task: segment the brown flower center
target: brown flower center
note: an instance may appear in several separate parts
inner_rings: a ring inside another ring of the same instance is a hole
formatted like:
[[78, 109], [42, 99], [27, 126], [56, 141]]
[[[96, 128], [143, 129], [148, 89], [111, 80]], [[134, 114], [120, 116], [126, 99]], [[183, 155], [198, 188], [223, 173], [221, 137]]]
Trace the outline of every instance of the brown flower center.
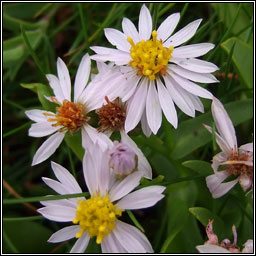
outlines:
[[108, 104], [104, 105], [99, 109], [96, 112], [99, 118], [99, 122], [100, 126], [98, 129], [99, 132], [110, 131], [119, 131], [123, 129], [126, 116], [126, 107], [123, 106], [120, 99], [118, 97], [117, 99], [113, 101], [109, 101], [108, 97], [106, 95], [105, 99], [107, 103]]
[[57, 113], [54, 115], [48, 113], [44, 113], [45, 116], [52, 116], [52, 118], [47, 119], [47, 121], [52, 122], [57, 122], [51, 125], [55, 127], [58, 126], [62, 126], [64, 127], [59, 130], [60, 132], [69, 130], [71, 134], [72, 134], [77, 131], [82, 127], [84, 123], [88, 121], [87, 112], [85, 107], [84, 104], [78, 103], [74, 103], [67, 100], [64, 100], [62, 104], [58, 102], [56, 98], [52, 97], [52, 100], [57, 104], [61, 106], [56, 108]]

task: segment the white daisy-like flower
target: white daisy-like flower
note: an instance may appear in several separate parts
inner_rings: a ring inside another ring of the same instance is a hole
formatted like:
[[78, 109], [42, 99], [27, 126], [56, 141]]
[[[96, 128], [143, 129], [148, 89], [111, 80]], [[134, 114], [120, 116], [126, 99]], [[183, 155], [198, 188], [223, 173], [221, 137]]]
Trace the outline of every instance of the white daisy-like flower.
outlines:
[[244, 246], [243, 250], [241, 252], [240, 250], [237, 246], [237, 234], [235, 225], [232, 226], [232, 230], [234, 239], [232, 245], [229, 239], [223, 239], [221, 243], [219, 244], [218, 240], [218, 236], [213, 232], [213, 225], [212, 227], [213, 220], [209, 220], [209, 222], [206, 228], [206, 232], [208, 237], [208, 241], [205, 242], [204, 245], [200, 245], [196, 246], [197, 250], [201, 253], [249, 253], [253, 253], [253, 241], [252, 239], [248, 239]]
[[[212, 103], [212, 107], [211, 107], [214, 120], [217, 129], [219, 133], [215, 132], [216, 141], [222, 151], [213, 157], [213, 161], [212, 166], [214, 173], [206, 178], [206, 182], [209, 189], [212, 194], [213, 198], [219, 198], [225, 194], [239, 182], [244, 191], [252, 189], [253, 185], [253, 143], [249, 143], [241, 146], [238, 149], [236, 136], [234, 127], [230, 118], [223, 105], [218, 99], [214, 97]], [[237, 177], [233, 180], [228, 182], [222, 182], [226, 179], [231, 176]], [[225, 170], [218, 171], [219, 166], [226, 166]], [[212, 133], [211, 127], [204, 125], [207, 130]]]
[[[40, 202], [45, 206], [37, 211], [48, 219], [59, 222], [73, 222], [73, 225], [63, 228], [55, 233], [49, 238], [48, 242], [55, 243], [65, 241], [74, 238], [78, 238], [70, 252], [73, 253], [83, 253], [87, 247], [90, 238], [96, 237], [96, 241], [101, 247], [103, 253], [139, 253], [154, 252], [150, 243], [144, 234], [136, 228], [117, 219], [119, 218], [126, 209], [132, 210], [150, 207], [154, 205], [165, 196], [161, 193], [166, 189], [162, 186], [150, 186], [131, 192], [137, 187], [142, 176], [142, 173], [138, 171], [131, 174], [119, 182], [110, 171], [108, 164], [108, 151], [102, 152], [96, 143], [86, 151], [83, 162], [83, 168], [85, 181], [91, 196], [88, 200], [84, 197], [58, 200], [44, 201]], [[60, 165], [52, 162], [52, 169], [59, 182], [48, 178], [43, 178], [44, 182], [59, 194], [66, 194], [81, 193], [82, 191], [75, 179], [67, 170]]]
[[205, 54], [213, 48], [215, 44], [207, 43], [202, 43], [184, 46], [179, 46], [192, 38], [200, 24], [202, 19], [195, 20], [177, 32], [172, 35], [179, 21], [180, 13], [174, 13], [166, 18], [157, 30], [152, 31], [152, 19], [149, 11], [146, 5], [142, 5], [139, 17], [138, 32], [135, 26], [128, 18], [124, 18], [122, 22], [123, 33], [115, 29], [107, 28], [104, 30], [107, 40], [118, 49], [95, 46], [90, 48], [97, 53], [90, 58], [99, 61], [110, 61], [120, 68], [120, 75], [114, 79], [119, 80], [119, 84], [109, 82], [106, 86], [111, 87], [110, 91], [117, 91], [116, 96], [121, 98], [124, 102], [128, 100], [127, 115], [125, 126], [125, 131], [130, 132], [141, 121], [142, 127], [145, 135], [149, 136], [152, 132], [156, 134], [161, 125], [162, 119], [162, 111], [170, 123], [176, 128], [178, 124], [177, 114], [174, 103], [186, 114], [193, 117], [195, 116], [195, 110], [203, 112], [204, 108], [198, 96], [212, 100], [212, 94], [205, 89], [193, 82], [208, 83], [215, 83], [219, 81], [210, 73], [217, 71], [218, 67], [211, 63], [196, 58]]
[[[109, 140], [103, 133], [98, 133], [97, 130], [88, 124], [89, 119], [88, 114], [91, 111], [101, 106], [103, 101], [100, 93], [96, 93], [99, 83], [103, 81], [104, 79], [101, 72], [86, 86], [89, 78], [91, 67], [91, 61], [89, 56], [87, 53], [81, 60], [75, 79], [74, 88], [74, 100], [71, 102], [71, 82], [68, 69], [63, 61], [59, 57], [57, 63], [58, 79], [55, 75], [50, 74], [46, 75], [50, 85], [55, 95], [51, 97], [45, 97], [50, 101], [59, 105], [56, 109], [56, 113], [42, 110], [31, 110], [24, 112], [28, 117], [37, 123], [32, 124], [29, 130], [29, 136], [36, 137], [43, 137], [53, 133], [40, 147], [35, 154], [33, 160], [32, 165], [38, 164], [49, 158], [56, 150], [64, 138], [66, 132], [70, 132], [72, 134], [80, 129], [82, 133], [83, 148], [87, 148], [90, 144], [98, 142], [105, 150], [108, 146]], [[110, 68], [106, 65], [105, 69], [101, 71], [105, 74], [111, 73]], [[105, 94], [103, 87], [99, 92]]]

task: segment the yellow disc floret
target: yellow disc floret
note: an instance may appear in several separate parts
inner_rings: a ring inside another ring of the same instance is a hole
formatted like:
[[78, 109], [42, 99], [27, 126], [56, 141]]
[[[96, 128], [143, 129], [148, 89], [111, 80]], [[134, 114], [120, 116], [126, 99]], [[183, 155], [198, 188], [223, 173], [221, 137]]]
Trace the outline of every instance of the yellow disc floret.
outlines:
[[89, 236], [92, 237], [96, 236], [96, 243], [100, 244], [105, 236], [109, 234], [115, 227], [116, 216], [122, 216], [122, 210], [116, 208], [114, 204], [109, 201], [108, 195], [102, 197], [98, 196], [94, 196], [89, 199], [85, 201], [79, 200], [78, 205], [76, 211], [76, 217], [73, 221], [74, 225], [79, 223], [81, 230], [76, 234], [76, 238], [82, 237], [83, 232], [88, 231]]
[[157, 40], [157, 31], [154, 30], [152, 33], [152, 39], [146, 41], [142, 40], [135, 45], [131, 37], [126, 38], [131, 45], [130, 54], [133, 60], [128, 63], [133, 67], [139, 69], [136, 75], [143, 75], [147, 76], [151, 80], [155, 80], [158, 73], [161, 73], [162, 75], [166, 75], [166, 68], [168, 64], [169, 59], [172, 57], [171, 54], [174, 48], [173, 46], [168, 48], [164, 47], [162, 41]]

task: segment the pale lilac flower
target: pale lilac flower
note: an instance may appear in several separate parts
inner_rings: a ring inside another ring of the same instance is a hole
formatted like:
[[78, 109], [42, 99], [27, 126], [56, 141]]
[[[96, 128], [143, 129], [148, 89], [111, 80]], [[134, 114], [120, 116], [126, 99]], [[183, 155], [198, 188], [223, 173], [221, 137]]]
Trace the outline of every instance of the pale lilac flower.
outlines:
[[[29, 130], [29, 136], [36, 137], [43, 137], [52, 134], [40, 147], [35, 154], [33, 160], [32, 165], [38, 164], [49, 158], [54, 153], [61, 143], [65, 135], [68, 131], [72, 134], [81, 129], [83, 144], [84, 149], [93, 143], [99, 143], [105, 150], [108, 146], [108, 139], [104, 134], [96, 132], [98, 131], [88, 124], [89, 118], [87, 114], [91, 111], [101, 106], [103, 102], [101, 94], [94, 92], [100, 82], [103, 80], [101, 72], [95, 77], [94, 82], [89, 83], [86, 87], [89, 78], [91, 66], [91, 62], [88, 53], [81, 60], [75, 79], [74, 86], [74, 101], [71, 100], [71, 83], [68, 70], [64, 62], [58, 57], [57, 64], [58, 78], [54, 75], [50, 74], [46, 75], [50, 85], [54, 92], [54, 96], [45, 98], [59, 105], [56, 109], [56, 113], [43, 110], [29, 110], [25, 112], [28, 117], [37, 123], [32, 124]], [[109, 71], [107, 65], [104, 70], [104, 75]], [[105, 94], [103, 89], [100, 89], [101, 93]]]
[[[215, 133], [217, 143], [222, 151], [213, 157], [213, 161], [212, 166], [214, 173], [206, 178], [206, 182], [209, 189], [212, 194], [213, 198], [219, 198], [225, 194], [239, 182], [244, 191], [252, 189], [253, 185], [253, 143], [249, 143], [239, 147], [238, 149], [237, 142], [235, 131], [232, 122], [227, 113], [223, 105], [218, 99], [214, 97], [212, 103], [212, 112], [215, 124], [217, 129], [219, 133]], [[232, 175], [236, 177], [234, 180], [222, 183]], [[210, 126], [204, 125], [209, 132], [213, 132]], [[225, 166], [225, 170], [218, 171], [219, 166]]]
[[[217, 235], [213, 232], [213, 225], [212, 227], [213, 220], [209, 220], [209, 222], [206, 228], [206, 232], [208, 237], [208, 241], [207, 241], [202, 245], [196, 246], [197, 250], [201, 253], [241, 253], [240, 249], [237, 246], [237, 234], [236, 229], [234, 225], [233, 224], [232, 229], [234, 240], [232, 244], [231, 244], [230, 240], [226, 238], [219, 244]], [[249, 239], [244, 245], [244, 250], [243, 248], [242, 253], [253, 253], [253, 240]]]
[[[143, 174], [139, 171], [134, 172], [122, 180], [117, 181], [114, 175], [111, 173], [108, 165], [109, 155], [107, 151], [102, 152], [96, 143], [86, 151], [83, 162], [83, 170], [85, 181], [91, 196], [89, 199], [83, 197], [58, 200], [42, 201], [44, 207], [39, 209], [38, 212], [48, 219], [59, 222], [73, 222], [74, 225], [65, 227], [55, 233], [49, 238], [48, 242], [55, 243], [65, 241], [75, 237], [78, 238], [70, 252], [73, 253], [83, 253], [87, 247], [91, 237], [96, 237], [96, 241], [101, 247], [103, 253], [139, 253], [154, 252], [148, 240], [144, 234], [136, 228], [117, 219], [126, 208], [132, 210], [150, 207], [154, 205], [165, 196], [161, 193], [166, 189], [162, 186], [149, 186], [132, 192], [138, 185]], [[52, 167], [55, 175], [58, 181], [47, 178], [43, 178], [44, 182], [59, 194], [65, 194], [82, 193], [81, 189], [75, 179], [66, 169], [59, 165], [52, 162]]]
[[197, 58], [205, 54], [215, 47], [213, 43], [202, 43], [184, 46], [180, 46], [194, 36], [202, 20], [202, 19], [195, 20], [174, 34], [173, 33], [179, 21], [180, 17], [180, 13], [174, 13], [166, 18], [156, 31], [152, 31], [152, 19], [149, 11], [146, 5], [142, 5], [139, 17], [138, 31], [132, 22], [125, 17], [122, 22], [122, 26], [123, 32], [110, 28], [104, 30], [107, 40], [118, 49], [95, 46], [90, 48], [97, 53], [90, 58], [101, 62], [109, 61], [115, 64], [119, 68], [120, 72], [119, 76], [110, 75], [110, 82], [106, 85], [112, 93], [116, 93], [116, 97], [120, 97], [124, 102], [128, 100], [127, 117], [125, 124], [125, 131], [130, 132], [140, 121], [146, 136], [149, 136], [152, 131], [155, 135], [162, 124], [162, 111], [170, 123], [176, 128], [178, 124], [177, 114], [174, 103], [185, 113], [190, 116], [194, 117], [196, 110], [201, 112], [205, 111], [199, 97], [212, 99], [212, 94], [202, 87], [193, 82], [208, 83], [215, 83], [219, 81], [210, 73], [217, 71], [218, 67], [210, 62], [204, 61]]

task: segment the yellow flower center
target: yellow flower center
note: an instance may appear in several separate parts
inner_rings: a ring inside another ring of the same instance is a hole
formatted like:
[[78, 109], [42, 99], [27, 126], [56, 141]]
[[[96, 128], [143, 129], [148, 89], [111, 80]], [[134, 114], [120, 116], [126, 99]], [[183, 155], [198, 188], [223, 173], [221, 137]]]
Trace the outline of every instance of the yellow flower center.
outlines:
[[56, 98], [52, 97], [50, 98], [57, 104], [61, 107], [57, 107], [56, 110], [57, 114], [50, 114], [45, 112], [44, 115], [47, 116], [51, 116], [51, 118], [48, 118], [47, 121], [52, 122], [57, 122], [51, 125], [55, 127], [58, 126], [65, 126], [59, 130], [64, 131], [69, 130], [71, 134], [80, 129], [84, 123], [88, 121], [89, 119], [90, 118], [86, 117], [87, 113], [84, 104], [78, 103], [74, 103], [67, 100], [64, 100], [62, 105]]
[[92, 237], [96, 236], [96, 244], [100, 244], [105, 236], [109, 234], [115, 227], [116, 216], [122, 216], [122, 210], [116, 208], [116, 206], [111, 203], [109, 199], [108, 195], [102, 197], [98, 196], [94, 196], [89, 199], [85, 201], [79, 200], [78, 205], [76, 211], [76, 217], [73, 221], [74, 225], [79, 223], [81, 230], [76, 234], [76, 238], [82, 237], [83, 232], [88, 231], [89, 236]]
[[134, 70], [135, 66], [138, 70], [139, 68], [137, 75], [143, 75], [147, 76], [151, 80], [155, 80], [158, 73], [161, 73], [162, 75], [166, 75], [166, 68], [168, 64], [169, 59], [172, 57], [171, 54], [174, 48], [173, 45], [169, 48], [164, 47], [162, 41], [157, 40], [157, 31], [154, 30], [152, 33], [152, 39], [146, 41], [142, 40], [135, 45], [131, 37], [126, 38], [131, 45], [130, 54], [132, 59], [129, 63]]

